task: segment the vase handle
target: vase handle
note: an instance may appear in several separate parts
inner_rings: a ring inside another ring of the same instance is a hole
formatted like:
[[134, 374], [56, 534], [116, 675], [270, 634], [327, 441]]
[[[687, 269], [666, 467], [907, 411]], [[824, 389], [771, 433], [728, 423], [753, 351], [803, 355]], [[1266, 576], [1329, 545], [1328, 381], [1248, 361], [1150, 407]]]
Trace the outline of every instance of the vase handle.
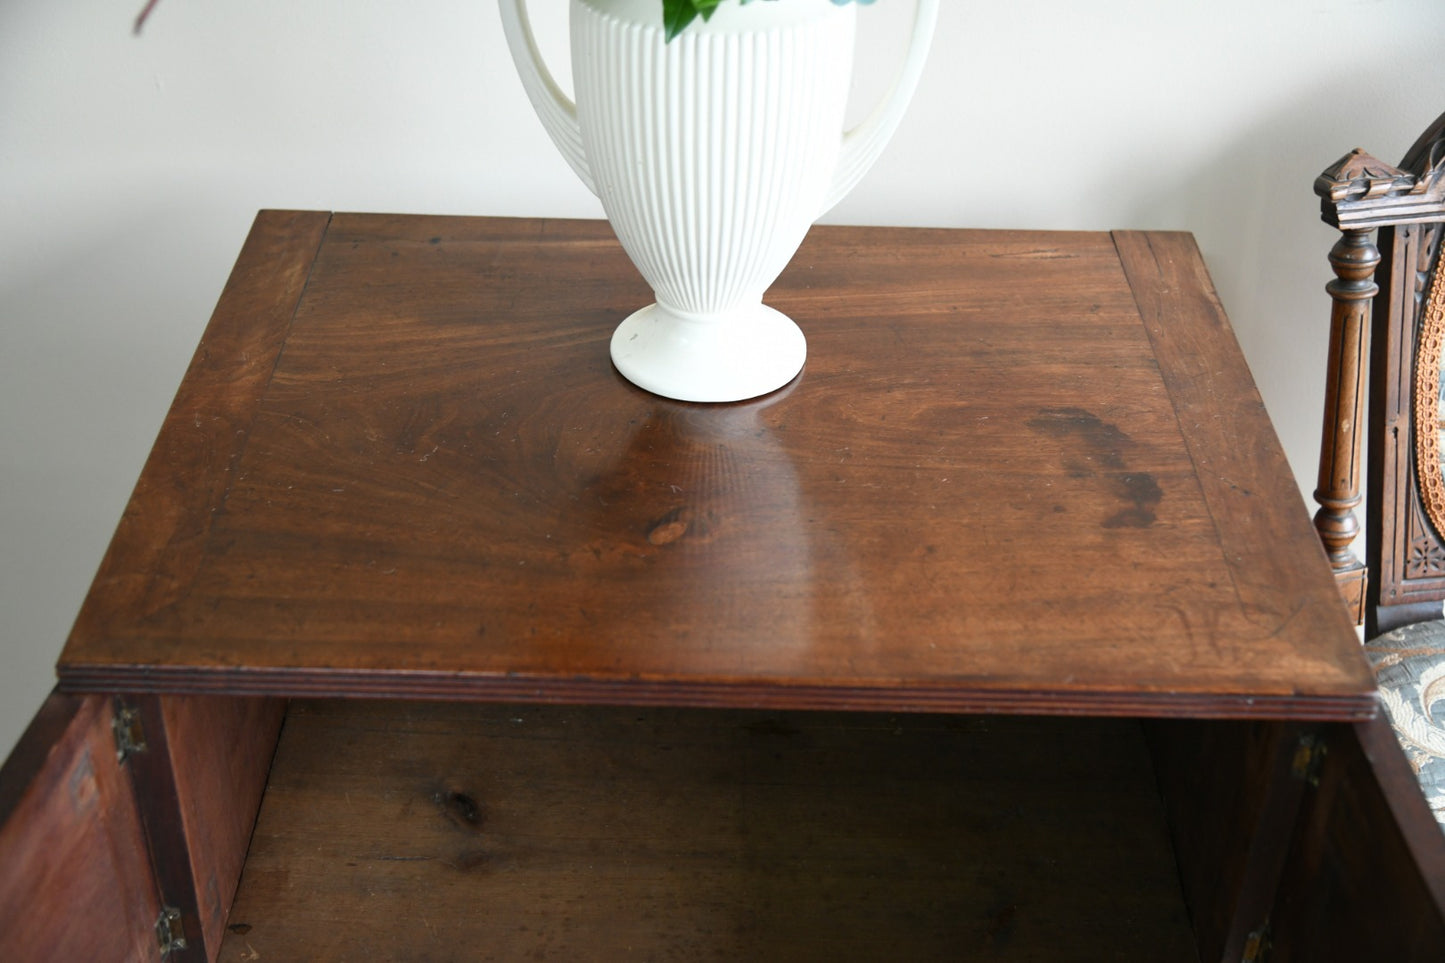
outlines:
[[820, 216], [835, 205], [854, 188], [881, 154], [902, 118], [919, 82], [932, 40], [937, 18], [938, 0], [917, 0], [913, 28], [907, 57], [883, 99], [863, 122], [844, 134], [842, 147], [833, 183], [826, 197]]
[[597, 192], [586, 158], [575, 104], [559, 87], [544, 62], [532, 31], [524, 0], [498, 0], [505, 35], [514, 63], [527, 95], [539, 119], [569, 165], [593, 194]]

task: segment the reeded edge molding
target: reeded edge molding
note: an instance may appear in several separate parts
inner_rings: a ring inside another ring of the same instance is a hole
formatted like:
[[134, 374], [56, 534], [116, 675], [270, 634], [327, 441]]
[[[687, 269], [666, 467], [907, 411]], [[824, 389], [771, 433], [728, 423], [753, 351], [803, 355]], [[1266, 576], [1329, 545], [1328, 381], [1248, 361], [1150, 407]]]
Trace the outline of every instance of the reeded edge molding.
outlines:
[[956, 685], [899, 685], [889, 680], [872, 685], [858, 683], [670, 680], [574, 676], [565, 678], [511, 674], [298, 669], [254, 670], [118, 666], [69, 671], [61, 675], [59, 690], [68, 693], [121, 691], [160, 694], [210, 694], [283, 696], [293, 698], [369, 698], [456, 699], [522, 703], [880, 711], [1050, 715], [1130, 716], [1225, 719], [1298, 719], [1318, 721], [1365, 721], [1379, 713], [1374, 691], [1327, 691], [1319, 693], [1154, 690], [995, 689], [962, 682]]

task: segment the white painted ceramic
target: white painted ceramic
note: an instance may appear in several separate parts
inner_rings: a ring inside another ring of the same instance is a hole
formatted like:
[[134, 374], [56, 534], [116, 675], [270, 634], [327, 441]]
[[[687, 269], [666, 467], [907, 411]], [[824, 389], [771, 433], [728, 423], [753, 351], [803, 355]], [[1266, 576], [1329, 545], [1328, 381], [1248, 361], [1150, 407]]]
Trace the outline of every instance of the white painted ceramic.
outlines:
[[939, 0], [917, 0], [913, 35], [904, 65], [885, 99], [860, 126], [844, 133], [844, 115], [852, 68], [857, 9], [825, 0], [724, 1], [709, 21], [696, 20], [672, 42], [665, 42], [661, 0], [571, 0], [570, 31], [575, 103], [560, 91], [537, 50], [523, 0], [499, 0], [506, 36], [525, 89], [542, 122], [572, 168], [599, 198], [620, 242], [654, 292], [657, 301], [624, 320], [612, 337], [611, 358], [622, 376], [648, 391], [681, 401], [726, 402], [756, 397], [781, 387], [799, 374], [806, 357], [806, 340], [794, 321], [762, 303], [763, 295], [793, 256], [814, 220], [844, 196], [874, 163], [898, 124], [918, 82], [933, 32]]

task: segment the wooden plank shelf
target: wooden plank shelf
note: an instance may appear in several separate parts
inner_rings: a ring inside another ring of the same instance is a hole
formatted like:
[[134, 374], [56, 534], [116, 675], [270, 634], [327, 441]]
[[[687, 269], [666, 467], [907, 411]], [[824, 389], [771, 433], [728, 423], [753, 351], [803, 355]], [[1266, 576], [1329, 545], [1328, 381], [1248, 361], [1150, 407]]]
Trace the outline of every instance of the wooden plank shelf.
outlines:
[[829, 960], [1193, 960], [1197, 957], [1146, 744], [1137, 721], [1123, 720], [372, 702], [314, 701], [292, 704], [220, 957], [223, 961], [391, 959], [462, 960], [558, 959]]

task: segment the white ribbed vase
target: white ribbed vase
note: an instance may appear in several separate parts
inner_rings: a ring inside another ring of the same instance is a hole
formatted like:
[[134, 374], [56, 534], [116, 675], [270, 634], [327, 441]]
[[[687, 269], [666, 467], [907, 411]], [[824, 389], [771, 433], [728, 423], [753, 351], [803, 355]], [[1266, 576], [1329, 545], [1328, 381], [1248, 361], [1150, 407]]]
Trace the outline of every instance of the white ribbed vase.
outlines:
[[920, 0], [913, 49], [895, 88], [872, 118], [845, 136], [842, 125], [851, 78], [856, 20], [855, 7], [826, 0], [724, 0], [708, 23], [698, 19], [673, 41], [665, 42], [661, 0], [571, 0], [571, 43], [576, 105], [559, 92], [537, 53], [521, 0], [500, 0], [508, 40], [529, 97], [563, 155], [599, 198], [620, 242], [654, 292], [656, 302], [631, 315], [614, 331], [611, 358], [623, 377], [658, 395], [689, 401], [737, 401], [773, 391], [796, 377], [806, 359], [806, 339], [793, 320], [762, 303], [764, 293], [793, 256], [813, 221], [855, 185], [891, 136], [917, 80], [931, 35], [937, 0]]

